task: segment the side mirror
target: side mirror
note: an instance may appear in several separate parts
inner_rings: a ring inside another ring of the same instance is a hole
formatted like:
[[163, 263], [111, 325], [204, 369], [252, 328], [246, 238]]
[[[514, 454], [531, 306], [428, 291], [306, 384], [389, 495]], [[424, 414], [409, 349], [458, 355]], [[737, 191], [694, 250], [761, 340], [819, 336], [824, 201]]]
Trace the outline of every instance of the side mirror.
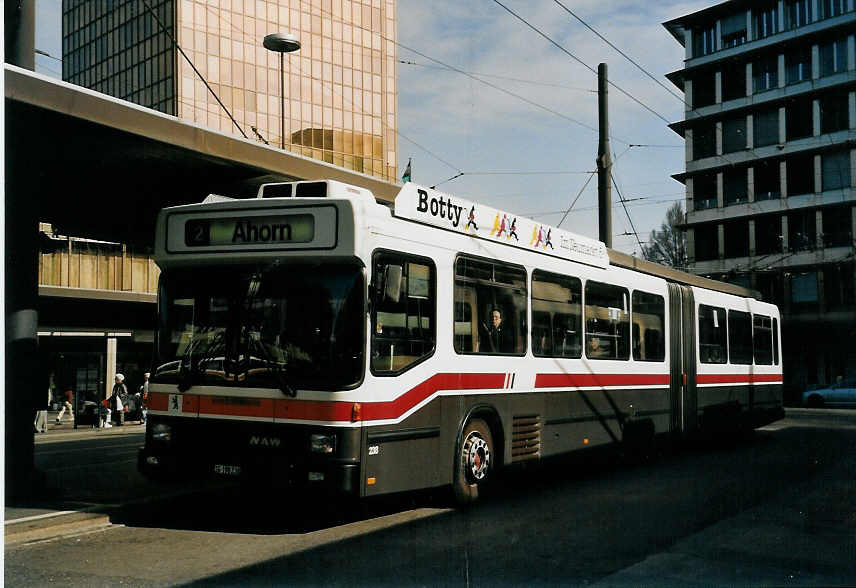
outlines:
[[399, 265], [386, 265], [384, 270], [383, 285], [383, 292], [384, 300], [392, 301], [397, 303], [400, 299], [402, 275], [403, 275], [403, 267]]

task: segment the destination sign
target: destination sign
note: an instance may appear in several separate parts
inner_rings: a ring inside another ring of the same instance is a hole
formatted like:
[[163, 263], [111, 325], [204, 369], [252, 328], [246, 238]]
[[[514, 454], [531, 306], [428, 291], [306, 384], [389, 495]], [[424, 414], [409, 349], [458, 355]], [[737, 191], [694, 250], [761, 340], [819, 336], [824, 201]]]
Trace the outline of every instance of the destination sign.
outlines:
[[289, 214], [291, 215], [206, 218], [192, 218], [185, 221], [184, 242], [187, 247], [229, 246], [298, 243], [309, 243], [315, 238], [315, 220], [313, 214]]
[[601, 242], [591, 238], [575, 234], [504, 211], [496, 209], [411, 183], [406, 183], [395, 199], [394, 215], [464, 234], [518, 248], [567, 259], [603, 268], [609, 266], [609, 258], [605, 245]]

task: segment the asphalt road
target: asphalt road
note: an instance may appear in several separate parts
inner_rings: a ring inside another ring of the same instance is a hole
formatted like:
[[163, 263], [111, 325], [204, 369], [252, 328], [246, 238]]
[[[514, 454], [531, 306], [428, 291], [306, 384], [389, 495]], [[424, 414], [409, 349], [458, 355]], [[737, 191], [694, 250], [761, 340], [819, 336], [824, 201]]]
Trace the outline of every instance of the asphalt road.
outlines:
[[467, 510], [448, 509], [439, 496], [425, 492], [354, 505], [332, 505], [282, 494], [247, 493], [232, 488], [202, 492], [122, 509], [113, 516], [114, 525], [107, 531], [11, 549], [5, 553], [5, 580], [8, 585], [31, 586], [59, 583], [65, 586], [279, 585], [386, 586], [413, 585], [732, 585], [856, 585], [856, 413], [804, 411], [757, 433], [754, 438], [722, 445], [669, 448], [645, 463], [567, 461], [507, 476], [485, 502]]

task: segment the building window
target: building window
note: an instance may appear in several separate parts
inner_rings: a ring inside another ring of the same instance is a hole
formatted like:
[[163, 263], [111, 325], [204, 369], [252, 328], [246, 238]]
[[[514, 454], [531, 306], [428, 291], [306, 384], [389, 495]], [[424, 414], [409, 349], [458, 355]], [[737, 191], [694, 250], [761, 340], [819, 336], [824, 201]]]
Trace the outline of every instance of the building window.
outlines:
[[721, 19], [720, 23], [721, 37], [721, 47], [724, 49], [741, 45], [747, 41], [747, 16], [745, 11], [730, 16], [726, 18]]
[[767, 215], [755, 217], [755, 253], [758, 255], [767, 255], [782, 252], [782, 229], [781, 216], [777, 215]]
[[693, 193], [694, 211], [717, 208], [717, 173], [710, 174], [701, 174], [693, 177]]
[[816, 215], [814, 210], [802, 210], [793, 212], [787, 215], [788, 224], [789, 244], [791, 252], [814, 250], [816, 243]]
[[791, 29], [807, 25], [812, 22], [812, 4], [811, 0], [785, 0], [784, 8], [785, 12], [785, 24], [786, 28]]
[[499, 262], [460, 256], [455, 265], [454, 314], [454, 348], [457, 353], [477, 353], [499, 355], [524, 355], [526, 347], [526, 325], [527, 303], [526, 271], [521, 267]]
[[822, 190], [827, 191], [850, 187], [851, 183], [850, 154], [850, 150], [843, 150], [824, 153], [821, 158], [822, 176]]
[[849, 125], [849, 115], [848, 92], [844, 91], [827, 94], [819, 98], [821, 130], [821, 134], [831, 133], [848, 129]]
[[811, 46], [807, 46], [792, 50], [785, 54], [786, 76], [786, 84], [794, 84], [812, 79], [812, 50]]
[[582, 346], [581, 305], [582, 298], [581, 283], [580, 279], [534, 270], [532, 281], [532, 338], [533, 354], [538, 357], [552, 357], [581, 358]]
[[758, 5], [753, 8], [753, 26], [754, 32], [753, 39], [759, 39], [764, 38], [778, 32], [778, 0], [773, 0], [772, 2], [768, 2]]
[[710, 54], [716, 50], [715, 43], [715, 38], [716, 26], [711, 26], [709, 27], [693, 29], [693, 57], [698, 57]]
[[663, 361], [665, 357], [665, 302], [662, 296], [634, 290], [632, 296], [632, 335], [633, 359], [639, 361]]
[[716, 155], [716, 122], [709, 122], [696, 125], [693, 128], [693, 159], [696, 160], [714, 156]]
[[753, 147], [760, 147], [777, 144], [779, 143], [779, 108], [772, 108], [765, 110], [759, 111], [753, 114]]
[[853, 244], [852, 223], [852, 214], [850, 205], [844, 205], [824, 208], [822, 212], [822, 230], [823, 242], [825, 247], [836, 247], [849, 246]]
[[841, 15], [847, 11], [847, 0], [818, 0], [818, 4], [819, 18], [821, 19], [830, 18]]
[[746, 97], [746, 67], [741, 62], [722, 69], [722, 100], [725, 101]]
[[803, 273], [795, 273], [791, 275], [791, 300], [794, 305], [799, 306], [815, 306], [818, 301], [818, 293], [817, 274], [814, 272], [805, 272]]
[[781, 198], [780, 169], [780, 165], [778, 160], [766, 160], [754, 166], [753, 170], [754, 196], [754, 201], [761, 201]]
[[724, 252], [725, 258], [730, 258], [747, 257], [749, 254], [749, 220], [738, 220], [724, 223]]
[[715, 83], [715, 75], [712, 71], [697, 75], [692, 78], [692, 108], [699, 108], [714, 104], [716, 100]]
[[854, 271], [856, 271], [856, 267], [853, 262], [848, 263], [840, 263], [832, 266], [828, 266], [823, 269], [824, 283], [824, 295], [826, 308], [829, 310], [846, 309], [852, 309], [856, 301], [856, 293], [854, 293]]
[[625, 288], [592, 281], [588, 281], [585, 286], [585, 326], [586, 358], [593, 359], [629, 360], [629, 321], [630, 317], [628, 292]]
[[820, 53], [820, 76], [822, 77], [831, 75], [845, 71], [847, 59], [847, 37], [839, 39], [820, 45], [819, 51]]
[[731, 168], [723, 171], [723, 197], [725, 206], [736, 204], [744, 203], [748, 201], [747, 177], [747, 168]]
[[712, 364], [723, 364], [727, 362], [727, 333], [725, 309], [703, 305], [699, 305], [698, 312], [699, 352], [699, 359], [701, 363]]
[[435, 270], [431, 261], [396, 253], [377, 253], [374, 257], [372, 320], [371, 365], [372, 372], [376, 374], [397, 374], [433, 354], [436, 339], [435, 302]]
[[711, 224], [702, 225], [694, 227], [694, 235], [695, 257], [696, 261], [709, 261], [718, 259], [718, 226], [715, 222]]
[[778, 56], [774, 54], [758, 58], [753, 64], [753, 93], [760, 93], [778, 87]]
[[746, 117], [742, 116], [738, 118], [723, 121], [723, 153], [728, 153], [745, 150], [747, 148], [746, 127]]
[[809, 98], [791, 100], [786, 106], [786, 136], [788, 141], [791, 141], [807, 137], [811, 137], [813, 133], [813, 100]]
[[800, 155], [789, 158], [786, 162], [787, 192], [788, 197], [814, 193], [814, 156], [810, 154], [808, 155]]

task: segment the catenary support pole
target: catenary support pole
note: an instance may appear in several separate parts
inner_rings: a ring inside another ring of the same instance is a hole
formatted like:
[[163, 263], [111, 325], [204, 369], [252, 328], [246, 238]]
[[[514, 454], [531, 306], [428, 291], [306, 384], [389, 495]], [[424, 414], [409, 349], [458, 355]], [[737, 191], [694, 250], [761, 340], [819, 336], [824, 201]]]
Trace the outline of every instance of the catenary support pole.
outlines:
[[599, 140], [597, 161], [599, 221], [599, 239], [608, 247], [612, 247], [611, 190], [611, 160], [609, 138], [608, 111], [608, 82], [607, 67], [606, 63], [599, 63], [598, 68], [598, 95], [599, 117]]

